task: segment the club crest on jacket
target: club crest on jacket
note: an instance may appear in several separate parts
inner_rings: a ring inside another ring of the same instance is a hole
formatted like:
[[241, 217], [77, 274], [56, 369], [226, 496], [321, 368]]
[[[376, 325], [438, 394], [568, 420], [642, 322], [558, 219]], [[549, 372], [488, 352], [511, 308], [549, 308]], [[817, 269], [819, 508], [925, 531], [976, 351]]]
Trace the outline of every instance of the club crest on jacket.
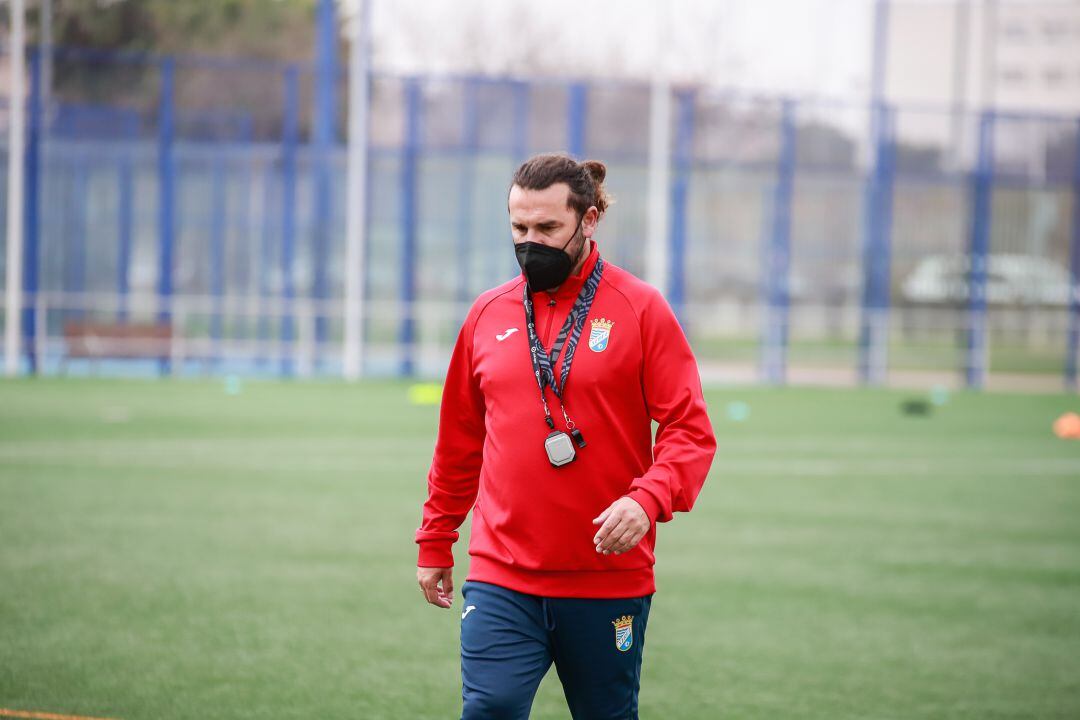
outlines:
[[601, 317], [592, 321], [588, 345], [593, 352], [603, 352], [608, 346], [611, 332], [614, 322]]

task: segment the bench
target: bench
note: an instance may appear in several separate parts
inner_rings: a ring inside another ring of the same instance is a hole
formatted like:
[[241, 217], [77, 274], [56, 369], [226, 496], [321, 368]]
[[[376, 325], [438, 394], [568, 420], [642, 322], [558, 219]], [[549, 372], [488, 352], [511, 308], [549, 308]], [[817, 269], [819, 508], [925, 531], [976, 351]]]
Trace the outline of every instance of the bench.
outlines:
[[61, 373], [65, 370], [67, 360], [73, 358], [99, 360], [103, 358], [124, 359], [140, 359], [155, 358], [166, 360], [170, 357], [173, 335], [171, 325], [163, 324], [69, 321], [64, 324], [63, 335], [66, 348], [60, 364]]

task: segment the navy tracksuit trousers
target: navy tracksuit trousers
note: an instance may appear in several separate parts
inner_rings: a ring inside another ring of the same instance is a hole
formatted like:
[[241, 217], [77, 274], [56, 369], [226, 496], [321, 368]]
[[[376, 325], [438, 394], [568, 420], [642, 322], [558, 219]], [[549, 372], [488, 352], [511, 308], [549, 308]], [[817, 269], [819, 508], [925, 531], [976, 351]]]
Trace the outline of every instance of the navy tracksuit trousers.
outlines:
[[652, 596], [612, 599], [550, 598], [519, 592], [489, 583], [467, 580], [462, 584], [461, 659], [463, 706], [462, 720], [522, 720], [528, 718], [535, 692], [554, 661], [573, 720], [638, 720], [638, 694], [645, 632]]

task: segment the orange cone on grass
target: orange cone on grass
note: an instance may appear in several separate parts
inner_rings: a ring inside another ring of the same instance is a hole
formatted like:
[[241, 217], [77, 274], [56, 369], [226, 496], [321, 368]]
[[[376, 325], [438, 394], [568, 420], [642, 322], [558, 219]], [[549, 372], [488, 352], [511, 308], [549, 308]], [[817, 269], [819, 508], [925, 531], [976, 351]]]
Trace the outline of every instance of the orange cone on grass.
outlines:
[[1054, 433], [1060, 438], [1067, 439], [1080, 439], [1080, 415], [1074, 412], [1067, 412], [1059, 417], [1053, 424]]

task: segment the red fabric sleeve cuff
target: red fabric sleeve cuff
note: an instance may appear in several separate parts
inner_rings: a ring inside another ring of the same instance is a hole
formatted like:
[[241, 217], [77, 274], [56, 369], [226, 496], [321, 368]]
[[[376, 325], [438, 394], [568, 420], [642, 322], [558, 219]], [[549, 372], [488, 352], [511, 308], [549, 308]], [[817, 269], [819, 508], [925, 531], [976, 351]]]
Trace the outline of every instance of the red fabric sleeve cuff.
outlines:
[[454, 559], [452, 551], [452, 542], [437, 540], [420, 541], [417, 567], [425, 567], [448, 568], [454, 567]]
[[625, 495], [631, 498], [643, 508], [650, 520], [651, 524], [655, 525], [656, 521], [661, 509], [659, 504], [652, 494], [641, 488], [635, 488]]

